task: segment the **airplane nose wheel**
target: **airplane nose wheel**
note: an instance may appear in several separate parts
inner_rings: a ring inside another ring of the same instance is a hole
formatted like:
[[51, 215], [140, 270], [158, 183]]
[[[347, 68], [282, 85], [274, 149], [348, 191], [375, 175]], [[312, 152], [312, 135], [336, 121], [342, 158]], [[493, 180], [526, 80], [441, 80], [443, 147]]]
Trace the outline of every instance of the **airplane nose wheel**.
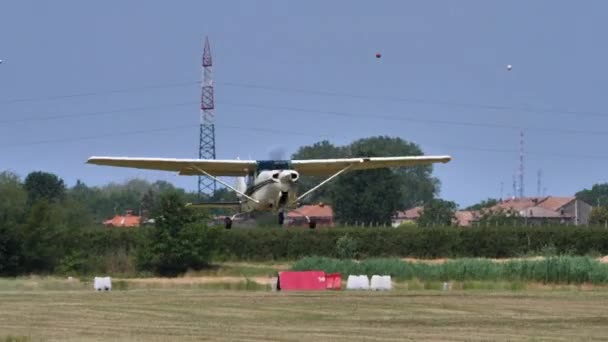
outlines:
[[316, 220], [314, 219], [310, 219], [309, 224], [309, 228], [311, 229], [315, 229], [316, 227]]
[[281, 226], [283, 226], [284, 222], [284, 212], [279, 212], [278, 215], [278, 224]]
[[225, 217], [224, 221], [225, 225], [225, 229], [231, 229], [232, 225], [232, 219], [229, 217]]

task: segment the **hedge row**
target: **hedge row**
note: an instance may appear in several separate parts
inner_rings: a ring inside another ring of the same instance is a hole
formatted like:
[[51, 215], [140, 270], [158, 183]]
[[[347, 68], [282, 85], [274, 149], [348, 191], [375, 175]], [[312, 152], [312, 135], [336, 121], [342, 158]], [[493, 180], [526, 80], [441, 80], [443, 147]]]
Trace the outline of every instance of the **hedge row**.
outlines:
[[537, 253], [549, 245], [557, 254], [583, 255], [590, 254], [608, 254], [608, 229], [597, 227], [552, 226], [554, 227], [490, 227], [456, 228], [451, 227], [437, 228], [337, 228], [312, 230], [296, 228], [238, 229], [228, 230], [220, 234], [219, 249], [216, 255], [222, 259], [259, 261], [268, 260], [293, 260], [308, 256], [368, 258], [372, 257], [407, 257], [428, 258], [451, 257], [480, 257], [497, 258], [512, 257]]
[[539, 260], [512, 260], [505, 262], [496, 262], [486, 259], [458, 259], [439, 264], [416, 263], [408, 262], [397, 259], [369, 259], [359, 263], [354, 261], [315, 257], [302, 259], [294, 264], [293, 270], [322, 270], [329, 273], [338, 272], [346, 276], [351, 274], [355, 275], [364, 274], [370, 276], [375, 274], [388, 275], [401, 280], [418, 279], [424, 281], [530, 281], [546, 283], [580, 284], [585, 283], [603, 284], [608, 283], [608, 265], [588, 257], [579, 257], [561, 256], [559, 257], [551, 257]]

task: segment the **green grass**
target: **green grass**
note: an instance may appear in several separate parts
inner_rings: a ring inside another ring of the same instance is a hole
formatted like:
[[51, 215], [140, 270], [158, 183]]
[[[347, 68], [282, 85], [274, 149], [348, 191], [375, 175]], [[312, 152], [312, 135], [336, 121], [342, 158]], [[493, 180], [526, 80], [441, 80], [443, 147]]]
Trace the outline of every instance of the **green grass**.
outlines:
[[0, 337], [0, 341], [5, 342], [30, 342], [31, 340], [32, 339], [28, 336], [16, 336], [8, 335], [10, 336]]
[[[173, 288], [169, 289], [140, 289], [99, 293], [91, 290], [56, 290], [0, 291], [0, 341], [43, 341], [50, 340], [73, 341], [195, 341], [203, 340], [224, 341], [295, 341], [444, 340], [472, 341], [483, 340], [597, 340], [606, 338], [608, 321], [608, 291], [524, 291], [520, 292], [479, 290], [474, 292], [455, 290], [448, 292], [428, 290], [421, 291], [397, 289], [391, 292], [341, 291], [288, 293], [264, 291], [239, 291]], [[433, 287], [441, 282], [429, 282], [428, 286]]]
[[486, 281], [533, 282], [568, 284], [580, 284], [584, 283], [603, 284], [608, 284], [608, 265], [588, 257], [555, 256], [537, 260], [511, 260], [503, 262], [497, 262], [486, 259], [456, 259], [434, 264], [413, 262], [408, 262], [398, 259], [370, 259], [359, 262], [351, 260], [344, 260], [316, 257], [312, 257], [301, 259], [293, 265], [292, 270], [323, 270], [329, 273], [340, 272], [345, 276], [363, 274], [370, 276], [374, 274], [389, 275], [400, 280], [419, 279], [423, 281]]

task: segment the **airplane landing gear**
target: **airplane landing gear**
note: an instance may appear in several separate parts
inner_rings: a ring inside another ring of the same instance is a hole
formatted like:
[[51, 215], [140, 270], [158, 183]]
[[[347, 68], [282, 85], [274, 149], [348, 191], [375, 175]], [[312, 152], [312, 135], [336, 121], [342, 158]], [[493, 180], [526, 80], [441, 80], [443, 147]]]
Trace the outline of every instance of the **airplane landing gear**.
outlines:
[[315, 229], [316, 227], [316, 220], [314, 219], [310, 219], [309, 222], [309, 228], [311, 229]]
[[224, 221], [225, 225], [225, 229], [231, 229], [232, 225], [232, 223], [233, 223], [231, 218], [229, 217], [225, 217]]

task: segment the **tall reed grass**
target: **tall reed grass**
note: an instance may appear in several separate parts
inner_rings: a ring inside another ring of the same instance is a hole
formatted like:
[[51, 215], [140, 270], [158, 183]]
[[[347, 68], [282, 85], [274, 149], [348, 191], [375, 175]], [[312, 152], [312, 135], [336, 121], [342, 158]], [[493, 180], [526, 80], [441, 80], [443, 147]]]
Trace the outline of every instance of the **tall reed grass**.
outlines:
[[351, 274], [356, 275], [365, 274], [369, 276], [376, 274], [383, 275], [390, 275], [394, 278], [401, 280], [407, 280], [418, 279], [422, 281], [527, 281], [547, 283], [570, 284], [579, 284], [584, 283], [603, 284], [608, 283], [608, 265], [588, 257], [562, 256], [555, 256], [541, 259], [529, 260], [513, 260], [498, 262], [487, 259], [457, 259], [439, 263], [409, 262], [394, 258], [384, 259], [368, 259], [361, 262], [320, 257], [309, 257], [301, 259], [293, 265], [292, 270], [322, 270], [329, 273], [339, 272], [345, 276]]

